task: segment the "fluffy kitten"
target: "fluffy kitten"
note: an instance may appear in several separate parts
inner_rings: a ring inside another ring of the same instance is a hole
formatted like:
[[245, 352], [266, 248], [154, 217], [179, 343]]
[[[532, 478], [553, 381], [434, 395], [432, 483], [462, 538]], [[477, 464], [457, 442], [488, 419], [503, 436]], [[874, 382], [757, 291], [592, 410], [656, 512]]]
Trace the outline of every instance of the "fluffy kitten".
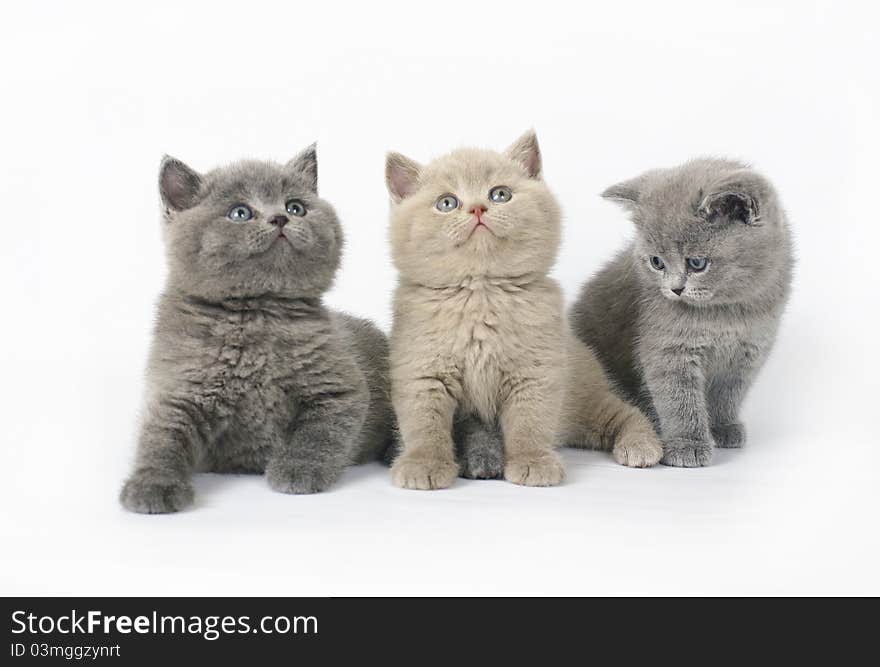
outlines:
[[400, 154], [388, 154], [386, 176], [392, 200], [391, 239], [393, 258], [399, 273], [391, 341], [392, 398], [400, 426], [403, 450], [391, 467], [394, 483], [405, 488], [431, 489], [448, 487], [458, 474], [474, 478], [504, 477], [515, 483], [538, 486], [559, 484], [565, 472], [554, 446], [562, 443], [611, 449], [620, 463], [646, 467], [660, 460], [661, 446], [647, 418], [613, 394], [594, 355], [570, 333], [563, 314], [563, 297], [558, 284], [547, 275], [555, 260], [560, 239], [560, 213], [555, 199], [541, 178], [541, 158], [535, 134], [527, 133], [504, 154], [474, 149], [458, 150], [423, 167]]
[[286, 493], [313, 493], [329, 487], [346, 464], [379, 458], [388, 443], [394, 417], [390, 403], [387, 340], [370, 322], [331, 312], [322, 305], [322, 295], [330, 286], [340, 261], [343, 237], [334, 209], [317, 195], [317, 160], [313, 145], [284, 166], [248, 160], [201, 175], [173, 158], [162, 160], [159, 183], [163, 206], [162, 223], [169, 265], [168, 284], [159, 301], [158, 316], [148, 370], [148, 392], [135, 469], [121, 491], [121, 504], [135, 512], [158, 513], [178, 511], [193, 502], [190, 474], [194, 469], [219, 472], [265, 472], [271, 488]]
[[582, 340], [591, 345], [623, 392], [656, 415], [664, 444], [663, 464], [692, 467], [709, 464], [714, 447], [740, 447], [746, 438], [738, 415], [743, 396], [770, 351], [789, 292], [793, 262], [789, 223], [770, 182], [740, 162], [702, 158], [671, 169], [657, 169], [607, 189], [602, 196], [622, 204], [630, 213], [637, 231], [635, 240], [586, 284], [572, 311], [573, 327]]

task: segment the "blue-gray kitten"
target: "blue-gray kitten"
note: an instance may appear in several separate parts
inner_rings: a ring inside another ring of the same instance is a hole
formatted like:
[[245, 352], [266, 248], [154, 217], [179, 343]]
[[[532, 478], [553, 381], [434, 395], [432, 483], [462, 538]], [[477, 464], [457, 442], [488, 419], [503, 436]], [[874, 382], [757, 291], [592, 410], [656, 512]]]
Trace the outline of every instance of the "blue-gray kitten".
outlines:
[[742, 163], [718, 159], [698, 159], [675, 168], [653, 170], [607, 189], [602, 196], [620, 203], [629, 211], [637, 229], [635, 240], [584, 286], [570, 316], [580, 339], [593, 347], [620, 390], [654, 416], [664, 443], [664, 464], [691, 467], [710, 464], [714, 447], [741, 447], [746, 436], [738, 415], [744, 395], [771, 349], [790, 288], [793, 260], [789, 224], [774, 189], [768, 181]]
[[159, 179], [169, 271], [167, 286], [159, 301], [158, 316], [148, 370], [148, 391], [134, 472], [121, 491], [121, 504], [135, 512], [160, 513], [177, 511], [192, 503], [191, 471], [266, 473], [271, 488], [286, 493], [313, 493], [329, 487], [346, 464], [380, 458], [392, 433], [387, 340], [371, 322], [328, 311], [322, 304], [322, 295], [331, 285], [340, 261], [343, 237], [334, 209], [317, 195], [317, 159], [313, 145], [284, 166], [263, 162], [245, 161], [201, 175], [172, 157], [162, 160]]

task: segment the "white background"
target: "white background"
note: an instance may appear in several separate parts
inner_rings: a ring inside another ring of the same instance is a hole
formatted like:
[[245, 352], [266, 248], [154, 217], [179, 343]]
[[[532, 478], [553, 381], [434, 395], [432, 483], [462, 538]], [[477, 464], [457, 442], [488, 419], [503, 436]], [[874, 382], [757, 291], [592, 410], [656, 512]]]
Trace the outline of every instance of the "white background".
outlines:
[[[0, 513], [0, 594], [787, 594], [879, 594], [877, 392], [878, 102], [876, 12], [869, 3], [810, 2], [660, 3], [418, 3], [250, 2], [154, 2], [136, 11], [127, 3], [5, 3], [0, 13], [2, 271]], [[459, 481], [447, 492], [396, 490], [380, 464], [350, 469], [332, 491], [305, 498], [271, 493], [262, 477], [198, 476], [196, 507], [176, 516], [139, 516], [122, 512], [115, 498], [132, 458], [154, 302], [165, 277], [155, 180], [163, 151], [202, 169], [247, 156], [283, 161], [317, 139], [321, 193], [337, 206], [350, 243], [329, 304], [374, 318], [387, 329], [394, 276], [387, 250], [383, 153], [392, 148], [423, 161], [464, 144], [502, 149], [530, 126], [538, 130], [547, 176], [565, 210], [565, 241], [555, 272], [572, 300], [580, 283], [622, 244], [632, 231], [621, 212], [597, 196], [605, 186], [648, 169], [707, 154], [746, 158], [775, 181], [791, 216], [799, 258], [794, 292], [776, 348], [744, 408], [751, 441], [744, 451], [720, 452], [712, 468], [631, 470], [618, 466], [606, 454], [565, 450], [570, 479], [558, 489], [530, 489], [499, 482]]]

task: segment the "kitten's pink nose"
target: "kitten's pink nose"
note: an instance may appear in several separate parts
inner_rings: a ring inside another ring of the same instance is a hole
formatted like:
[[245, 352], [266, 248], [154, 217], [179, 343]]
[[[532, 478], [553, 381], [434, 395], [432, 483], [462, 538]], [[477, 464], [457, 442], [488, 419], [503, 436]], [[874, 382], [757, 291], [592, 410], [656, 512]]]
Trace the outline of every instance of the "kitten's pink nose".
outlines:
[[277, 215], [273, 217], [267, 221], [280, 229], [289, 222], [289, 220], [286, 216], [282, 215]]
[[476, 205], [470, 208], [469, 213], [473, 214], [480, 221], [482, 214], [486, 212], [487, 208], [481, 204], [480, 205]]

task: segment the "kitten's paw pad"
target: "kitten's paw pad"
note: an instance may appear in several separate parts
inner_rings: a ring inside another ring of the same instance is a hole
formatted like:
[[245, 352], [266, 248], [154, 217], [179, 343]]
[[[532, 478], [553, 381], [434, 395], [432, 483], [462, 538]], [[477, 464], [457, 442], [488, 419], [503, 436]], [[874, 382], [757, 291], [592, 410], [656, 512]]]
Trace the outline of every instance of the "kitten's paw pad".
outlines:
[[652, 435], [640, 435], [630, 437], [624, 436], [615, 443], [612, 451], [612, 455], [616, 462], [625, 466], [643, 468], [653, 466], [659, 462], [663, 456], [663, 448], [658, 438]]
[[745, 443], [745, 427], [740, 423], [727, 424], [717, 425], [712, 427], [712, 435], [718, 447], [727, 448], [741, 448]]
[[129, 479], [124, 485], [120, 494], [120, 503], [131, 512], [150, 514], [173, 513], [181, 510], [192, 504], [194, 499], [194, 492], [190, 482], [157, 477], [137, 475]]
[[266, 470], [266, 477], [270, 488], [277, 492], [289, 494], [311, 494], [325, 490], [334, 482], [337, 476], [337, 471], [322, 468], [307, 464], [300, 465], [276, 462], [270, 462]]
[[552, 486], [560, 484], [565, 476], [564, 466], [558, 455], [554, 453], [544, 453], [533, 456], [521, 456], [513, 458], [507, 462], [504, 468], [504, 478], [513, 483], [528, 486]]
[[439, 459], [410, 459], [404, 455], [396, 460], [391, 468], [392, 480], [396, 486], [407, 489], [428, 490], [449, 488], [458, 475], [458, 467], [453, 460]]
[[665, 465], [679, 467], [700, 467], [710, 465], [713, 454], [713, 442], [701, 441], [683, 438], [675, 438], [665, 441], [664, 446], [664, 454], [661, 462]]
[[460, 466], [460, 476], [471, 479], [496, 479], [501, 478], [504, 472], [504, 457], [501, 451], [469, 451], [461, 457]]

